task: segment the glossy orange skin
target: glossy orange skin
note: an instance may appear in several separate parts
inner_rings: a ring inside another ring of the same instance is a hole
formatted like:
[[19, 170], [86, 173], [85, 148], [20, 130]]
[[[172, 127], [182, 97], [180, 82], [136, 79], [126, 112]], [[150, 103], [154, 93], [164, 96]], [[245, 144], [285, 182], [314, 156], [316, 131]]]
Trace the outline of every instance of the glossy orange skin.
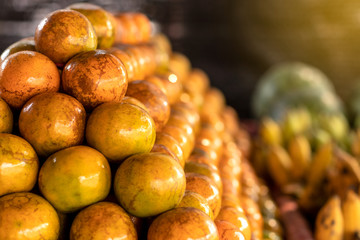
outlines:
[[171, 114], [174, 115], [179, 115], [187, 119], [187, 120], [192, 126], [194, 130], [195, 134], [196, 134], [199, 132], [200, 128], [200, 116], [195, 106], [192, 104], [188, 102], [177, 102], [171, 106]]
[[122, 99], [123, 104], [124, 103], [127, 103], [135, 105], [141, 108], [147, 112], [148, 114], [149, 112], [145, 105], [137, 99], [132, 97], [126, 96]]
[[245, 213], [236, 208], [227, 206], [228, 207], [222, 207], [220, 210], [219, 214], [216, 218], [216, 220], [222, 220], [227, 221], [235, 225], [243, 234], [246, 240], [251, 240], [251, 234], [252, 234], [250, 225], [248, 221]]
[[131, 13], [129, 12], [127, 13], [123, 13], [116, 16], [115, 17], [117, 21], [116, 36], [116, 42], [123, 44], [134, 44], [143, 43], [149, 41], [151, 33], [151, 26], [150, 21], [144, 14], [136, 12]]
[[102, 103], [115, 101], [120, 102], [125, 95], [127, 89], [128, 83], [127, 75], [125, 67], [119, 59], [113, 55], [103, 50], [96, 50], [78, 54], [67, 62], [62, 73], [62, 86], [65, 92], [79, 100], [83, 104], [86, 109], [91, 110]]
[[222, 153], [223, 143], [221, 136], [218, 133], [213, 127], [207, 126], [202, 126], [197, 136], [195, 145], [196, 147], [201, 149], [208, 153], [211, 160], [216, 166]]
[[250, 226], [253, 233], [256, 237], [256, 239], [262, 239], [263, 235], [263, 218], [260, 211], [259, 207], [255, 201], [248, 197], [244, 195], [241, 198], [242, 205]]
[[27, 37], [29, 38], [24, 38], [12, 44], [4, 50], [0, 57], [0, 62], [5, 60], [8, 56], [17, 52], [27, 50], [32, 51], [36, 51], [34, 37]]
[[9, 105], [11, 107], [19, 109], [25, 104], [25, 102], [35, 95], [45, 92], [58, 92], [60, 85], [60, 77], [59, 72], [55, 64], [47, 57], [40, 53], [32, 51], [22, 51], [13, 54], [8, 57], [1, 63], [0, 74], [0, 97], [4, 99]]
[[222, 194], [222, 187], [223, 189], [222, 183], [218, 169], [214, 166], [209, 164], [203, 163], [187, 161], [184, 168], [185, 173], [192, 172], [204, 175], [208, 177], [213, 180], [217, 187], [220, 193], [221, 196]]
[[177, 207], [193, 207], [198, 209], [202, 211], [208, 215], [212, 220], [214, 219], [213, 212], [209, 205], [208, 201], [202, 196], [199, 194], [195, 192], [186, 190], [184, 195], [181, 201]]
[[77, 53], [95, 50], [97, 46], [97, 37], [95, 31], [90, 22], [84, 15], [76, 11], [65, 9], [57, 10], [51, 13], [41, 20], [35, 31], [35, 46], [37, 51], [49, 57], [53, 61], [61, 66]]
[[195, 68], [196, 69], [192, 69], [188, 76], [188, 79], [183, 83], [184, 87], [184, 89], [190, 93], [204, 95], [209, 88], [210, 84], [210, 82], [209, 78], [205, 72], [203, 70]]
[[116, 173], [114, 183], [115, 194], [118, 200], [125, 210], [131, 214], [138, 217], [147, 217], [156, 215], [176, 207], [180, 202], [184, 194], [186, 185], [185, 174], [179, 163], [174, 159], [167, 155], [159, 153], [147, 153], [143, 154], [137, 154], [128, 158], [121, 164]]
[[132, 18], [136, 25], [140, 34], [139, 41], [140, 42], [144, 43], [149, 41], [151, 33], [151, 25], [150, 21], [147, 16], [139, 12], [135, 12], [137, 13], [129, 13], [127, 14], [132, 14]]
[[126, 95], [137, 99], [143, 103], [149, 111], [150, 115], [153, 119], [156, 127], [156, 131], [160, 131], [164, 127], [168, 120], [170, 115], [170, 106], [167, 99], [166, 95], [158, 88], [154, 84], [141, 80], [139, 81], [134, 81], [129, 83], [128, 88]]
[[100, 202], [92, 205], [80, 211], [75, 218], [71, 226], [70, 235], [70, 240], [89, 240], [120, 239], [137, 240], [137, 234], [134, 225], [131, 220], [129, 215], [118, 205], [114, 203], [108, 202]]
[[115, 27], [113, 23], [109, 13], [102, 8], [96, 5], [88, 3], [74, 3], [66, 8], [77, 11], [83, 14], [89, 20], [95, 31], [97, 38], [97, 48], [101, 49], [105, 49], [109, 48], [113, 45], [115, 38]]
[[0, 98], [0, 133], [11, 133], [13, 128], [13, 114], [9, 106], [4, 100]]
[[129, 45], [124, 49], [137, 63], [137, 70], [134, 72], [136, 73], [135, 78], [137, 80], [144, 80], [144, 79], [147, 75], [147, 64], [146, 60], [144, 56], [144, 52], [138, 47], [133, 45]]
[[162, 71], [168, 69], [168, 66], [170, 55], [172, 51], [170, 42], [168, 38], [164, 34], [160, 33], [158, 33], [151, 37], [150, 41], [153, 46], [154, 46], [155, 54], [155, 61], [157, 66], [157, 70], [161, 70]]
[[39, 173], [38, 182], [40, 190], [47, 200], [58, 210], [65, 213], [69, 212], [73, 212], [96, 202], [103, 200], [109, 194], [111, 183], [111, 176], [110, 167], [108, 161], [101, 153], [94, 149], [87, 146], [75, 146], [58, 151], [49, 157], [42, 166]]
[[20, 192], [6, 195], [0, 198], [0, 239], [23, 240], [37, 240], [41, 239], [54, 240], [58, 239], [60, 225], [59, 222], [59, 218], [54, 208], [43, 198], [35, 194], [27, 192]]
[[37, 180], [37, 176], [39, 167], [39, 161], [34, 149], [32, 147], [27, 141], [22, 138], [15, 135], [10, 134], [6, 133], [0, 133], [0, 187], [0, 196], [8, 193], [26, 191], [30, 191], [34, 186]]
[[183, 54], [178, 52], [174, 52], [170, 55], [169, 64], [169, 69], [177, 75], [181, 83], [186, 81], [191, 69], [191, 65], [190, 60]]
[[221, 220], [215, 220], [215, 224], [216, 224], [219, 235], [219, 239], [222, 240], [246, 240], [243, 233], [240, 231], [238, 227], [237, 227], [233, 224], [227, 221]]
[[191, 154], [187, 160], [187, 162], [203, 163], [212, 166], [213, 168], [217, 168], [217, 166], [210, 158], [209, 154], [203, 150], [195, 146], [192, 153]]
[[214, 87], [210, 87], [206, 92], [204, 98], [204, 103], [201, 114], [220, 114], [226, 105], [226, 102], [224, 94], [218, 89]]
[[175, 138], [170, 135], [163, 132], [158, 132], [156, 135], [156, 137], [155, 144], [162, 145], [168, 148], [178, 161], [183, 168], [185, 164], [185, 160], [184, 156], [183, 151], [179, 143]]
[[135, 68], [137, 64], [135, 61], [135, 59], [130, 57], [129, 54], [122, 50], [117, 48], [112, 48], [107, 51], [117, 57], [124, 65], [127, 73], [128, 78], [128, 82], [130, 82], [137, 79], [134, 78], [135, 74]]
[[19, 129], [21, 134], [35, 149], [39, 156], [47, 156], [61, 149], [72, 146], [77, 145], [82, 143], [84, 135], [86, 114], [85, 110], [79, 101], [68, 95], [61, 93], [43, 93], [31, 98], [24, 106], [20, 113], [19, 120]]
[[208, 215], [196, 208], [176, 208], [164, 213], [156, 218], [150, 226], [147, 237], [148, 240], [186, 240], [190, 239], [195, 240], [218, 240], [219, 238], [216, 226], [215, 224]]
[[186, 190], [189, 190], [200, 194], [201, 195], [208, 201], [209, 205], [213, 211], [214, 217], [216, 218], [219, 213], [221, 206], [221, 198], [220, 193], [214, 182], [208, 177], [207, 176], [196, 173], [186, 173]]
[[165, 125], [165, 127], [161, 130], [162, 132], [171, 136], [178, 142], [183, 152], [185, 162], [193, 148], [193, 141], [192, 143], [187, 133], [186, 134], [186, 130], [176, 126], [173, 126]]
[[104, 154], [110, 162], [120, 162], [131, 155], [139, 153], [146, 153], [150, 152], [154, 144], [156, 136], [155, 127], [155, 123], [147, 112], [143, 109], [135, 105], [127, 103], [109, 102], [101, 105], [93, 110], [89, 117], [86, 128], [86, 135], [87, 143]]
[[170, 72], [166, 73], [157, 73], [153, 75], [148, 76], [145, 80], [152, 82], [161, 82], [163, 88], [165, 93], [167, 96], [170, 104], [174, 104], [175, 103], [179, 100], [181, 92], [182, 92], [182, 86], [178, 79], [178, 77], [174, 74]]

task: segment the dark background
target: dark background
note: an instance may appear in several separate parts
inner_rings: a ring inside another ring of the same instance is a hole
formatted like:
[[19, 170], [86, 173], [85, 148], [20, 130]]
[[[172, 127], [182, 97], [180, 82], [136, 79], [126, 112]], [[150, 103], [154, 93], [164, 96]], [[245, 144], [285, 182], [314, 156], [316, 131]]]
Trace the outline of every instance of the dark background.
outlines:
[[[158, 23], [162, 30], [170, 39], [174, 50], [185, 54], [190, 60], [193, 67], [201, 68], [209, 75], [212, 86], [219, 88], [224, 92], [228, 104], [234, 107], [242, 118], [252, 118], [251, 105], [251, 99], [252, 93], [260, 76], [273, 64], [285, 61], [302, 61], [319, 68], [332, 80], [338, 93], [346, 102], [359, 78], [360, 74], [360, 2], [355, 0], [344, 1], [336, 0], [295, 0], [289, 1], [271, 0], [151, 0], [94, 0], [86, 2], [96, 3], [111, 12], [134, 11], [140, 11], [146, 14], [153, 22]], [[32, 36], [39, 21], [46, 15], [54, 10], [65, 7], [77, 1], [66, 0], [62, 1], [36, 0], [15, 0], [7, 1], [1, 0], [0, 5], [0, 52], [13, 42], [25, 37]]]

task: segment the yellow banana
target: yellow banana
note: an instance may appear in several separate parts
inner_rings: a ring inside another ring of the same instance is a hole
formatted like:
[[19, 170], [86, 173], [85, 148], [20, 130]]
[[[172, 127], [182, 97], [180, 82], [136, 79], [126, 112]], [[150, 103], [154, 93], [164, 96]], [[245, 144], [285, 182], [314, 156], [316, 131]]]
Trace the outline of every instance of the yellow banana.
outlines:
[[302, 179], [305, 173], [309, 167], [310, 166], [311, 156], [311, 147], [309, 142], [307, 138], [303, 135], [299, 135], [294, 137], [290, 140], [288, 147], [288, 151], [293, 164], [292, 172], [293, 176], [294, 179], [298, 180]]
[[344, 240], [355, 240], [358, 235], [360, 232], [360, 197], [351, 190], [350, 189], [347, 193], [345, 200], [343, 203], [342, 207], [342, 211], [344, 220]]
[[313, 185], [317, 185], [321, 182], [322, 182], [325, 176], [328, 169], [333, 163], [333, 143], [329, 142], [320, 147], [313, 157], [309, 170], [307, 182], [307, 184]]
[[299, 134], [302, 134], [309, 130], [312, 124], [312, 120], [308, 110], [307, 110], [303, 108], [298, 108], [300, 109], [292, 109], [287, 112], [283, 121], [282, 127], [283, 137], [286, 143], [288, 141], [293, 137]]
[[291, 179], [290, 177], [291, 175], [292, 163], [288, 154], [285, 149], [281, 146], [272, 146], [269, 151], [267, 165], [268, 165], [269, 173], [272, 178], [279, 186], [283, 186], [288, 183], [289, 183]]
[[315, 229], [315, 240], [342, 240], [343, 233], [344, 229], [344, 223], [341, 208], [340, 198], [335, 195], [329, 199], [326, 203], [320, 210], [316, 218]]
[[346, 197], [348, 189], [356, 189], [360, 187], [360, 166], [356, 159], [352, 156], [345, 152], [339, 148], [335, 148], [334, 153], [334, 166], [331, 171], [329, 175], [329, 186], [331, 191], [339, 195], [342, 200]]
[[281, 145], [282, 141], [282, 135], [280, 127], [273, 119], [267, 117], [262, 120], [260, 125], [259, 134], [263, 142], [268, 145]]

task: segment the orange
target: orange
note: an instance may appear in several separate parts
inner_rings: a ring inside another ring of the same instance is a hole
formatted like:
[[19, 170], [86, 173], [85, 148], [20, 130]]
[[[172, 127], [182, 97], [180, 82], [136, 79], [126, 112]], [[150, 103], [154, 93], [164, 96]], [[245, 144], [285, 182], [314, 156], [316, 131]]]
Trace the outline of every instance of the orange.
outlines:
[[97, 37], [94, 29], [89, 20], [82, 14], [76, 11], [65, 9], [57, 10], [51, 13], [41, 20], [35, 31], [35, 46], [37, 51], [47, 56], [53, 61], [60, 66], [62, 66], [72, 57], [78, 53], [95, 50], [97, 46]]
[[245, 212], [233, 207], [225, 206], [227, 207], [222, 207], [217, 217], [216, 216], [216, 220], [222, 220], [227, 221], [233, 224], [244, 234], [245, 240], [251, 240], [251, 234], [252, 234], [250, 225], [248, 221]]
[[0, 97], [4, 99], [11, 107], [19, 109], [32, 97], [40, 93], [47, 92], [58, 92], [60, 85], [60, 77], [59, 72], [55, 64], [47, 57], [40, 53], [32, 51], [20, 51], [9, 56], [1, 63], [0, 74]]
[[66, 8], [77, 11], [83, 14], [90, 22], [93, 27], [97, 37], [97, 48], [101, 49], [105, 49], [109, 48], [113, 45], [115, 38], [115, 27], [112, 21], [110, 14], [102, 8], [96, 5], [88, 3], [74, 3]]
[[207, 176], [196, 173], [186, 173], [186, 190], [189, 190], [197, 193], [203, 196], [208, 202], [213, 212], [215, 219], [219, 213], [221, 205], [221, 198], [220, 193], [214, 182], [208, 177]]
[[176, 208], [165, 213], [159, 216], [154, 220], [150, 226], [147, 237], [148, 240], [189, 240], [187, 239], [199, 240], [203, 239], [210, 240], [219, 240], [219, 237], [215, 223], [211, 219], [208, 215], [196, 208], [190, 208]]
[[193, 207], [198, 209], [204, 212], [205, 213], [212, 219], [214, 218], [212, 209], [211, 209], [207, 200], [201, 195], [195, 192], [186, 190], [184, 195], [181, 201], [177, 207]]
[[168, 120], [170, 115], [170, 106], [167, 98], [165, 94], [155, 85], [151, 83], [147, 82], [143, 80], [134, 81], [129, 83], [128, 88], [126, 95], [137, 99], [145, 105], [154, 121], [156, 127], [156, 131], [160, 131], [164, 127]]
[[120, 162], [133, 154], [150, 152], [154, 144], [156, 135], [154, 122], [148, 113], [143, 109], [135, 105], [123, 102], [110, 102], [108, 103], [104, 103], [93, 110], [88, 119], [86, 129], [86, 139], [88, 144], [101, 152], [112, 162]]
[[178, 162], [170, 156], [159, 153], [146, 153], [144, 154], [136, 154], [128, 158], [121, 164], [116, 173], [114, 181], [114, 189], [116, 197], [125, 210], [131, 214], [138, 217], [147, 217], [156, 215], [176, 207], [180, 202], [184, 194], [186, 184], [184, 171]]
[[124, 65], [127, 73], [128, 78], [128, 82], [130, 82], [137, 79], [134, 79], [135, 73], [135, 68], [137, 63], [136, 63], [134, 58], [131, 58], [129, 54], [122, 50], [117, 48], [112, 48], [107, 51], [117, 57]]
[[59, 222], [59, 218], [54, 208], [43, 198], [35, 194], [27, 192], [20, 192], [6, 195], [0, 198], [0, 239], [20, 239], [37, 240], [41, 239], [54, 240], [58, 240], [60, 226]]
[[75, 146], [58, 151], [50, 156], [44, 163], [41, 168], [39, 173], [38, 182], [40, 190], [44, 197], [58, 210], [65, 213], [76, 211], [84, 207], [102, 200], [107, 196], [110, 190], [111, 178], [110, 166], [107, 160], [101, 153], [94, 149], [87, 146]]
[[227, 221], [221, 220], [215, 220], [215, 224], [216, 224], [219, 235], [219, 239], [222, 240], [246, 240], [243, 233], [240, 231], [238, 227], [237, 227], [233, 224]]
[[184, 156], [183, 151], [179, 143], [175, 138], [170, 135], [163, 132], [158, 132], [156, 135], [156, 137], [155, 144], [166, 147], [175, 158], [179, 162], [182, 167], [184, 167], [185, 163], [185, 159]]
[[76, 216], [71, 226], [70, 233], [70, 240], [89, 240], [120, 239], [137, 240], [137, 234], [134, 225], [131, 220], [129, 215], [118, 205], [114, 203], [108, 202], [100, 202], [92, 205], [80, 211]]
[[19, 120], [19, 129], [21, 134], [35, 149], [39, 156], [47, 156], [61, 149], [72, 146], [77, 145], [82, 143], [84, 135], [86, 113], [81, 103], [71, 96], [61, 93], [42, 93], [30, 99], [24, 106], [20, 113]]
[[39, 161], [35, 151], [29, 143], [25, 140], [15, 135], [4, 133], [0, 133], [0, 187], [0, 196], [9, 193], [13, 192], [28, 191], [32, 190], [36, 182], [39, 166]]
[[128, 85], [128, 81], [125, 67], [119, 59], [113, 55], [103, 50], [96, 50], [78, 54], [67, 62], [62, 74], [62, 85], [65, 92], [79, 100], [83, 104], [86, 109], [91, 110], [102, 103], [115, 101], [120, 102], [125, 95]]
[[13, 128], [13, 114], [8, 104], [1, 98], [0, 99], [0, 133], [11, 133]]

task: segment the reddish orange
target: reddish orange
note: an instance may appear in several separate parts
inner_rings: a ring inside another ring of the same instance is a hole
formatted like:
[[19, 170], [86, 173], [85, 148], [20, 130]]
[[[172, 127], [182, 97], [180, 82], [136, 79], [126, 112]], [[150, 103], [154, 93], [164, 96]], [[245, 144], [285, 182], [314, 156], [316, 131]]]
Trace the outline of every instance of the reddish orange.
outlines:
[[67, 62], [62, 74], [62, 85], [65, 92], [79, 100], [83, 104], [85, 108], [90, 110], [104, 102], [111, 102], [113, 101], [120, 102], [125, 95], [128, 84], [127, 74], [124, 66], [118, 58], [111, 54], [103, 50], [96, 50], [83, 53], [77, 55]]
[[60, 77], [59, 72], [55, 64], [47, 57], [40, 53], [32, 51], [22, 51], [11, 55], [4, 60], [1, 64], [0, 73], [0, 97], [4, 99], [11, 107], [19, 109], [33, 96], [45, 92], [58, 92], [60, 85]]
[[238, 227], [237, 227], [233, 224], [227, 221], [221, 220], [215, 220], [215, 224], [216, 224], [219, 235], [219, 240], [247, 240], [244, 236], [244, 234], [240, 231]]

